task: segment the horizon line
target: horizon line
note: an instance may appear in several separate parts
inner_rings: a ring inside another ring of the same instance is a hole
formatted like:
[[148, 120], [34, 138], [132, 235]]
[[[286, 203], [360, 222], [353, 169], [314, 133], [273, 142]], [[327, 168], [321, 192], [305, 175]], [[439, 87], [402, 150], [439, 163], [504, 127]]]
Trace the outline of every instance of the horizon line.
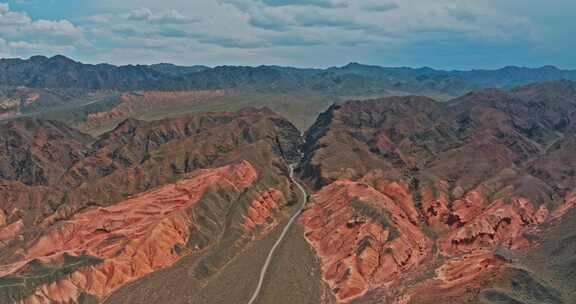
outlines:
[[427, 69], [444, 72], [462, 72], [485, 71], [496, 71], [508, 68], [514, 68], [536, 70], [541, 69], [552, 68], [560, 71], [571, 72], [576, 72], [576, 68], [564, 68], [554, 64], [548, 64], [536, 66], [514, 65], [507, 65], [496, 68], [477, 68], [479, 67], [464, 69], [451, 69], [432, 67], [427, 65], [419, 66], [409, 66], [405, 65], [399, 66], [391, 66], [357, 62], [353, 61], [342, 65], [334, 65], [322, 67], [303, 66], [275, 64], [248, 65], [236, 64], [222, 64], [218, 65], [198, 64], [182, 65], [169, 62], [144, 63], [130, 64], [115, 64], [107, 62], [87, 62], [75, 59], [73, 57], [60, 54], [49, 56], [40, 54], [27, 57], [0, 57], [0, 61], [11, 60], [19, 60], [28, 61], [34, 58], [43, 58], [47, 59], [62, 58], [78, 63], [86, 65], [108, 65], [116, 67], [143, 66], [150, 66], [163, 64], [167, 64], [182, 67], [188, 67], [203, 66], [212, 69], [222, 67], [247, 67], [251, 68], [266, 67], [275, 67], [300, 69], [325, 70], [337, 68], [344, 68], [348, 66], [355, 65], [378, 68], [391, 69], [409, 69], [416, 70]]

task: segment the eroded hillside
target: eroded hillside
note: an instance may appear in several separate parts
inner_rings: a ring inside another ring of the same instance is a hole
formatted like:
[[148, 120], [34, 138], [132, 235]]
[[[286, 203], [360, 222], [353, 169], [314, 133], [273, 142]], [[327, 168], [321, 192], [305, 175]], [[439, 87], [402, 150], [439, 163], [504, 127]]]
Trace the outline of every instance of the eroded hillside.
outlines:
[[[510, 90], [488, 90], [473, 92], [445, 103], [425, 97], [409, 96], [353, 101], [332, 105], [305, 134], [305, 141], [291, 122], [268, 109], [246, 108], [237, 112], [214, 112], [153, 121], [125, 119], [113, 129], [94, 138], [57, 121], [28, 118], [7, 122], [0, 130], [0, 303], [245, 303], [250, 297], [265, 258], [300, 199], [289, 176], [288, 164], [299, 164], [297, 174], [307, 183], [311, 196], [296, 226], [291, 229], [272, 262], [258, 300], [260, 304], [319, 303], [394, 304], [463, 303], [502, 304], [571, 303], [575, 298], [572, 248], [576, 190], [576, 85], [568, 80], [530, 85]], [[122, 95], [122, 103], [93, 117], [95, 123], [127, 117], [140, 106], [169, 103], [182, 98], [213, 97], [214, 91], [201, 93], [148, 92]]]
[[[330, 107], [308, 132], [302, 174], [318, 191], [301, 219], [306, 238], [322, 262], [323, 277], [340, 302], [373, 303], [475, 303], [482, 298], [483, 303], [541, 303], [567, 303], [573, 292], [561, 295], [556, 286], [546, 285], [547, 277], [524, 266], [517, 256], [538, 248], [549, 227], [556, 225], [576, 204], [576, 180], [572, 170], [576, 165], [574, 146], [576, 119], [576, 86], [569, 81], [535, 84], [508, 91], [489, 90], [471, 93], [447, 103], [439, 103], [424, 97], [397, 97], [366, 101], [352, 101]], [[490, 289], [493, 285], [518, 287], [502, 287]]]
[[2, 130], [2, 197], [0, 230], [2, 262], [0, 285], [1, 303], [88, 303], [103, 299], [119, 288], [149, 273], [168, 267], [186, 255], [199, 255], [218, 247], [219, 256], [206, 256], [195, 272], [198, 277], [210, 277], [255, 239], [263, 237], [289, 213], [296, 198], [288, 174], [288, 165], [299, 156], [300, 133], [292, 124], [267, 109], [246, 109], [237, 113], [211, 113], [148, 123], [136, 120], [126, 120], [113, 130], [93, 139], [60, 123], [30, 119], [15, 121]]

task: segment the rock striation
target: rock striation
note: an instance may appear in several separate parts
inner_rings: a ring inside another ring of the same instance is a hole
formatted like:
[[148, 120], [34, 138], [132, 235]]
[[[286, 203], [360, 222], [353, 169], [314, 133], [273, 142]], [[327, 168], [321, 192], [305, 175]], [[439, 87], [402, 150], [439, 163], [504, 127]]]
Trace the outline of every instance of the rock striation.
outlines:
[[[206, 264], [196, 270], [198, 276], [209, 277], [253, 241], [263, 237], [279, 222], [288, 215], [295, 197], [288, 174], [288, 164], [298, 153], [300, 142], [299, 130], [269, 109], [248, 108], [238, 112], [209, 113], [151, 122], [127, 119], [113, 130], [94, 139], [57, 122], [34, 119], [24, 119], [9, 123], [0, 133], [6, 151], [0, 154], [0, 242], [0, 303], [89, 303], [102, 300], [118, 289], [148, 274], [170, 266], [186, 256], [201, 258], [214, 248], [219, 248], [221, 260], [208, 255]], [[22, 154], [29, 155], [27, 161], [18, 161]]]
[[9, 270], [0, 275], [5, 277], [22, 271], [22, 267], [39, 259], [51, 260], [64, 255], [77, 256], [87, 255], [100, 260], [96, 265], [84, 267], [53, 283], [41, 286], [29, 297], [20, 302], [25, 303], [48, 303], [76, 301], [82, 293], [102, 298], [119, 287], [152, 272], [171, 265], [188, 252], [203, 249], [197, 244], [191, 248], [186, 249], [191, 234], [201, 234], [200, 227], [203, 223], [198, 223], [193, 208], [207, 192], [222, 189], [237, 196], [250, 186], [257, 178], [257, 173], [250, 163], [242, 162], [237, 164], [214, 169], [205, 169], [179, 181], [139, 195], [108, 207], [94, 209], [79, 213], [70, 219], [52, 226], [37, 240], [29, 244], [23, 251], [24, 261], [16, 263], [19, 266], [5, 265]]
[[339, 302], [376, 303], [387, 300], [392, 303], [432, 303], [431, 299], [453, 300], [459, 297], [468, 297], [471, 301], [493, 282], [492, 278], [510, 272], [513, 261], [501, 256], [500, 251], [521, 252], [536, 247], [543, 231], [573, 209], [576, 182], [570, 168], [576, 167], [576, 151], [574, 147], [573, 118], [576, 113], [576, 85], [568, 80], [519, 87], [510, 91], [489, 90], [471, 93], [446, 103], [439, 103], [424, 97], [394, 97], [377, 100], [353, 101], [333, 106], [320, 116], [316, 123], [306, 134], [305, 155], [301, 173], [318, 191], [301, 219], [307, 240], [314, 249], [322, 264], [323, 276]]

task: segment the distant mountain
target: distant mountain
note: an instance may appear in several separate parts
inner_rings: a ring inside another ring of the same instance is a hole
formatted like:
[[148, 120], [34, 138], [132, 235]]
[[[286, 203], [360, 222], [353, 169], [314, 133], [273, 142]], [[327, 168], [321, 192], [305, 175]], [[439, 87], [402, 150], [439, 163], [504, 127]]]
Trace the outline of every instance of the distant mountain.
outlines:
[[49, 58], [42, 56], [34, 56], [27, 60], [15, 59], [0, 59], [0, 86], [24, 86], [34, 88], [61, 88], [102, 89], [129, 90], [140, 87], [142, 83], [157, 81], [167, 77], [166, 75], [146, 66], [123, 66], [119, 67], [107, 64], [94, 65], [77, 62], [63, 56], [56, 56]]
[[148, 66], [152, 69], [163, 74], [176, 77], [177, 76], [182, 76], [193, 73], [200, 72], [210, 69], [210, 67], [205, 66], [201, 65], [189, 66], [178, 66], [173, 64], [167, 63], [162, 63], [158, 64], [155, 64]]
[[35, 88], [58, 88], [132, 90], [201, 90], [224, 89], [278, 93], [310, 92], [345, 96], [379, 94], [393, 95], [422, 94], [428, 95], [441, 94], [454, 96], [473, 90], [491, 87], [502, 88], [509, 88], [534, 82], [565, 79], [576, 80], [576, 70], [563, 70], [550, 66], [538, 68], [510, 67], [494, 70], [448, 71], [434, 69], [426, 67], [417, 69], [404, 67], [392, 68], [352, 63], [344, 66], [324, 69], [308, 69], [274, 66], [249, 67], [245, 66], [222, 66], [211, 68], [204, 66], [195, 66], [185, 67], [168, 64], [115, 66], [107, 64], [94, 65], [81, 63], [60, 55], [49, 58], [42, 56], [34, 56], [27, 60], [17, 59], [0, 59], [0, 86], [23, 86]]
[[538, 68], [532, 68], [510, 66], [496, 70], [476, 70], [461, 72], [453, 72], [460, 76], [483, 87], [504, 87], [509, 88], [530, 83], [554, 80], [576, 80], [576, 70], [562, 70], [552, 66], [545, 66]]
[[[438, 70], [427, 67], [414, 69], [405, 67], [391, 68], [376, 66], [364, 65], [356, 63], [352, 63], [345, 66], [327, 69], [328, 71], [340, 74], [351, 74], [361, 75], [366, 77], [377, 78], [382, 82], [396, 80], [403, 86], [419, 86], [432, 88], [431, 84], [435, 82], [437, 84], [443, 83], [453, 85], [463, 85], [469, 88], [475, 89], [490, 88], [510, 88], [536, 82], [556, 80], [576, 80], [576, 70], [565, 70], [559, 69], [553, 66], [546, 66], [538, 68], [531, 68], [510, 66], [499, 69], [493, 70], [448, 71], [444, 70]], [[452, 89], [449, 87], [436, 87], [436, 89]]]
[[502, 88], [508, 88], [540, 81], [557, 80], [576, 80], [576, 71], [562, 70], [552, 67], [532, 68], [508, 67], [497, 70], [458, 71], [444, 71], [425, 67], [416, 69], [403, 67], [399, 68], [390, 68], [352, 63], [342, 67], [334, 67], [326, 69], [300, 69], [287, 67], [269, 66], [248, 67], [230, 66], [223, 66], [205, 70], [180, 77], [163, 80], [153, 85], [154, 89], [165, 90], [191, 90], [232, 89], [287, 93], [298, 91], [340, 95], [365, 95], [378, 94], [395, 95], [418, 94], [446, 94], [455, 96], [469, 91], [491, 87]]

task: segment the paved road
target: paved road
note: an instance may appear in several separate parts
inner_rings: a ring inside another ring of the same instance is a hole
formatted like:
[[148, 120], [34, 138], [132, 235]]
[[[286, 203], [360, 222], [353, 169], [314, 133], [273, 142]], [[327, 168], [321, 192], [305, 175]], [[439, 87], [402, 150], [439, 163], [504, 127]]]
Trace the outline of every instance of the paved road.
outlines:
[[264, 264], [260, 273], [258, 284], [248, 304], [254, 304], [259, 295], [269, 266], [277, 248], [281, 243], [287, 234], [289, 230], [303, 210], [307, 201], [307, 194], [303, 186], [295, 180], [293, 175], [294, 171], [294, 165], [290, 165], [290, 179], [297, 187], [300, 191], [302, 195], [300, 206], [284, 228], [280, 236], [276, 242], [271, 249]]

